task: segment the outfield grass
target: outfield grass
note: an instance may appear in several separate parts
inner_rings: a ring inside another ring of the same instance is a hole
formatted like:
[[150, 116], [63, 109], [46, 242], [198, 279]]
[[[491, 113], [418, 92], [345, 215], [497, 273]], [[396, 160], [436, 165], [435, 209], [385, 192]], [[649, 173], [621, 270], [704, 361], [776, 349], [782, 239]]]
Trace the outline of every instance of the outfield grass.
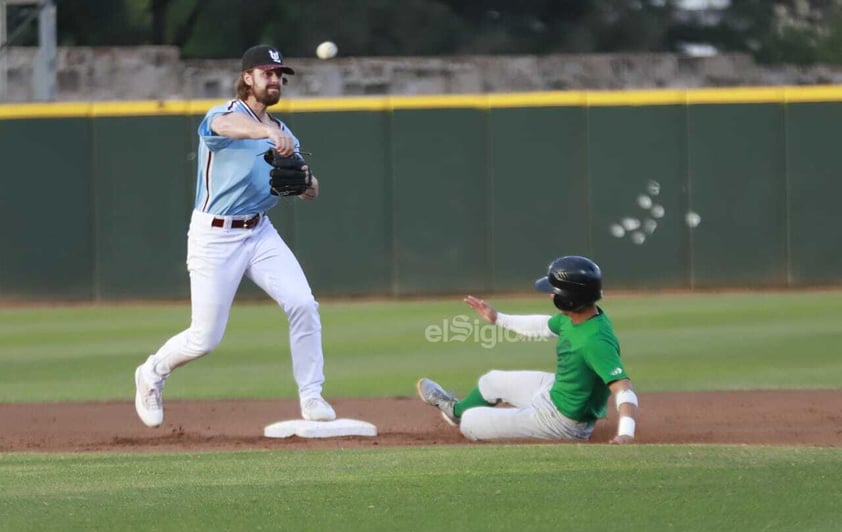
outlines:
[[747, 531], [751, 530], [838, 531], [838, 509], [842, 504], [838, 481], [842, 474], [842, 456], [837, 449], [766, 447], [536, 445], [503, 446], [483, 445], [470, 447], [397, 448], [331, 451], [255, 452], [166, 455], [0, 455], [0, 530], [81, 530], [510, 530]]
[[[603, 305], [615, 324], [629, 373], [640, 391], [839, 388], [842, 377], [842, 292], [771, 293], [621, 296], [607, 298]], [[468, 390], [487, 369], [553, 369], [554, 359], [552, 343], [496, 341], [495, 330], [479, 323], [459, 298], [439, 301], [387, 302], [328, 301], [322, 307], [328, 396], [377, 396], [410, 395], [419, 376], [433, 376], [456, 390]], [[189, 323], [189, 307], [185, 304], [131, 306], [117, 305], [0, 309], [0, 402], [131, 399], [133, 393], [132, 370], [152, 351]], [[290, 368], [286, 320], [281, 311], [270, 303], [236, 303], [223, 344], [211, 354], [174, 373], [167, 387], [167, 398], [295, 397]], [[443, 327], [459, 315], [465, 316], [472, 328], [467, 341], [429, 342], [424, 335], [428, 327]], [[545, 297], [491, 299], [502, 310], [515, 313], [549, 313], [552, 309]]]

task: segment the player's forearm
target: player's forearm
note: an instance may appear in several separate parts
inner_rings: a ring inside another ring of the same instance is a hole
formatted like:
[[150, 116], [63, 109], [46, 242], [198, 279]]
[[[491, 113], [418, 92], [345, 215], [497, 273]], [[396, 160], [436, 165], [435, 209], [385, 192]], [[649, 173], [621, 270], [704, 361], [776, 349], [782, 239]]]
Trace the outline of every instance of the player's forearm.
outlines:
[[548, 328], [548, 322], [551, 316], [547, 315], [508, 315], [498, 311], [497, 316], [496, 324], [504, 328], [512, 331], [522, 336], [533, 338], [550, 338], [556, 335]]
[[630, 440], [635, 437], [637, 423], [636, 414], [637, 408], [630, 404], [626, 403], [621, 405], [618, 411], [617, 437], [624, 437]]
[[628, 403], [622, 403], [618, 409], [618, 414], [619, 418], [628, 417], [636, 421], [637, 407], [632, 404]]
[[628, 379], [612, 383], [611, 387], [614, 394], [618, 413], [618, 422], [617, 437], [622, 437], [631, 439], [635, 438], [637, 415], [637, 410], [639, 405], [639, 401], [637, 396], [633, 390]]
[[218, 135], [229, 138], [236, 139], [257, 139], [268, 138], [271, 133], [270, 127], [254, 120], [242, 114], [236, 113], [229, 113], [214, 118], [211, 124], [211, 129]]

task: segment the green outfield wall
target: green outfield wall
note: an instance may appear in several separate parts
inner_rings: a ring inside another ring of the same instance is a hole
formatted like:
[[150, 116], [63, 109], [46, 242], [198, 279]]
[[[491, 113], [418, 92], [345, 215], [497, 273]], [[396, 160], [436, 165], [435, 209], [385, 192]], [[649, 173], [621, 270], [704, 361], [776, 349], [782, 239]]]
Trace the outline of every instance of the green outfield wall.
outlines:
[[[284, 102], [272, 110], [296, 132], [322, 185], [321, 198], [314, 202], [284, 199], [270, 216], [302, 263], [318, 296], [425, 295], [471, 292], [483, 294], [527, 290], [553, 256], [581, 253], [595, 258], [606, 272], [606, 289], [668, 288], [801, 287], [842, 283], [842, 156], [838, 133], [842, 119], [842, 86], [604, 92], [574, 92], [301, 100]], [[196, 129], [204, 112], [218, 101], [26, 104], [0, 106], [0, 155], [2, 175], [0, 202], [0, 299], [108, 300], [126, 298], [184, 298], [190, 293], [185, 263], [187, 229], [196, 179]], [[244, 280], [241, 296], [258, 296], [259, 290]]]

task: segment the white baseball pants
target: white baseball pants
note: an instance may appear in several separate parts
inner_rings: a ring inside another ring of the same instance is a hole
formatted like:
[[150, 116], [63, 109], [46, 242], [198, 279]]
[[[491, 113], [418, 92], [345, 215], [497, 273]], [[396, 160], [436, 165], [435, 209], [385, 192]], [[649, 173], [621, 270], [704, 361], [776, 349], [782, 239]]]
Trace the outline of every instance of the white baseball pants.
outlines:
[[[145, 375], [150, 382], [159, 382], [166, 379], [172, 370], [212, 351], [222, 339], [235, 295], [242, 277], [246, 275], [279, 304], [288, 316], [293, 375], [298, 387], [301, 401], [321, 396], [324, 379], [321, 325], [318, 307], [304, 273], [296, 258], [267, 217], [261, 216], [257, 226], [251, 229], [229, 228], [231, 219], [247, 219], [251, 216], [221, 217], [194, 211], [191, 220], [188, 236], [187, 264], [190, 275], [192, 316], [189, 328], [168, 340], [155, 354], [151, 355], [144, 366]], [[212, 227], [213, 218], [225, 218], [225, 227]]]
[[478, 384], [479, 390], [484, 399], [490, 403], [501, 401], [512, 405], [512, 407], [477, 407], [466, 410], [461, 416], [460, 429], [465, 436], [472, 440], [531, 439], [560, 439], [589, 440], [595, 424], [576, 421], [569, 418], [560, 413], [552, 401], [549, 394], [555, 378], [553, 373], [534, 371], [505, 371], [493, 370], [481, 377]]

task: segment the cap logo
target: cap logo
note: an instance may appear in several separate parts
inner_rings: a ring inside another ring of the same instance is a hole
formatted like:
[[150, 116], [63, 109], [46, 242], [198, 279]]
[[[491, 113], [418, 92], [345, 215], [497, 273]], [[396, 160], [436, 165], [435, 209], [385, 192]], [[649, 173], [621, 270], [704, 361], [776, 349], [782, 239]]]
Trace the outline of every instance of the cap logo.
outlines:
[[279, 52], [277, 50], [271, 49], [269, 51], [269, 55], [272, 60], [276, 63], [282, 63]]

